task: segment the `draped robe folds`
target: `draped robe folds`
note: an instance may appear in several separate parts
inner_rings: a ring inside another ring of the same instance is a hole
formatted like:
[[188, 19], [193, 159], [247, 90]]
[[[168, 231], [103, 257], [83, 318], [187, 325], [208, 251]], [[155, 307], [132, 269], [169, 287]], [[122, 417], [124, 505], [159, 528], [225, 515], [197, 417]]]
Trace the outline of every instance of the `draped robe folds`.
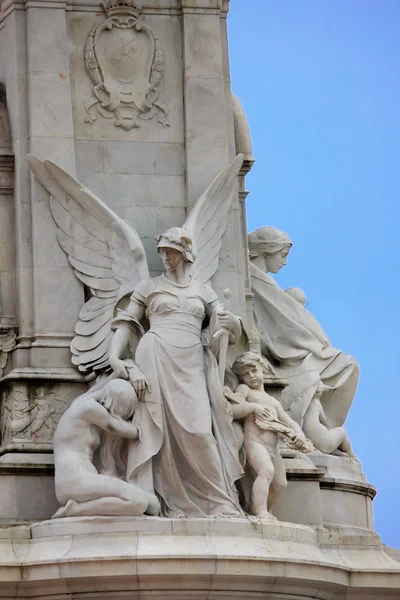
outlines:
[[281, 400], [284, 408], [300, 425], [320, 380], [329, 388], [322, 394], [321, 401], [330, 427], [341, 426], [345, 421], [356, 391], [359, 375], [358, 363], [353, 357], [330, 346], [328, 338], [314, 317], [300, 304], [280, 288], [274, 279], [250, 262], [251, 285], [254, 296], [254, 315], [255, 325], [261, 337], [263, 347], [268, 348], [268, 357], [272, 363], [277, 376], [289, 380], [289, 386], [283, 391]]
[[[131, 300], [145, 307], [150, 328], [139, 341], [135, 354], [135, 361], [148, 380], [149, 386], [134, 417], [134, 423], [140, 430], [139, 440], [130, 444], [128, 452], [127, 479], [150, 491], [156, 491], [161, 501], [162, 515], [172, 517], [201, 517], [235, 512], [241, 514], [235, 482], [243, 473], [239, 460], [233, 428], [226, 409], [218, 374], [217, 362], [209, 347], [212, 332], [217, 326], [216, 312], [220, 305], [212, 289], [193, 280], [186, 286], [175, 285], [163, 276], [141, 282], [131, 296]], [[132, 327], [139, 331], [128, 310], [120, 312], [114, 322], [113, 329], [120, 321], [130, 322]], [[208, 316], [210, 325], [202, 330], [203, 321]]]

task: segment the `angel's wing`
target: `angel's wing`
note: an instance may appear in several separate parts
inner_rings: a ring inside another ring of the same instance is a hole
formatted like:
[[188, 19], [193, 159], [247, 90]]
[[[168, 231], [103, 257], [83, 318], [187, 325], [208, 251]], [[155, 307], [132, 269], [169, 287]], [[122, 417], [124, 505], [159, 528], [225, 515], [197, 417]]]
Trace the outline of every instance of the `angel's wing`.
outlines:
[[98, 371], [109, 365], [109, 347], [112, 334], [110, 324], [117, 301], [125, 292], [134, 288], [138, 281], [149, 276], [144, 248], [137, 233], [129, 223], [121, 219], [90, 191], [61, 168], [49, 161], [42, 162], [33, 156], [28, 154], [28, 163], [32, 171], [50, 193], [50, 209], [57, 226], [57, 237], [60, 245], [67, 255], [76, 275], [89, 288], [91, 296], [81, 309], [75, 330], [76, 334], [71, 343], [72, 361], [82, 372]]
[[194, 243], [196, 257], [192, 271], [192, 277], [204, 283], [208, 282], [217, 270], [222, 237], [226, 230], [228, 222], [228, 215], [234, 197], [236, 180], [244, 159], [243, 154], [239, 154], [228, 168], [221, 172], [197, 201], [187, 218], [183, 227], [188, 233]]

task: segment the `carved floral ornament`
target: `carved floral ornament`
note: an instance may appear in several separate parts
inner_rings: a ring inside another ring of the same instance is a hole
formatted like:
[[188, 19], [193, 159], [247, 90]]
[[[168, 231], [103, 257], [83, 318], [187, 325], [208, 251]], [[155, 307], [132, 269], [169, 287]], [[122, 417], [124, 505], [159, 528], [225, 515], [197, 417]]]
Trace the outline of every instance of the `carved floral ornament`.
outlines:
[[108, 119], [114, 118], [114, 125], [128, 131], [133, 128], [141, 127], [139, 119], [149, 120], [155, 116], [163, 126], [167, 126], [168, 108], [158, 100], [160, 83], [164, 73], [164, 55], [160, 41], [151, 27], [138, 20], [141, 8], [134, 0], [111, 0], [103, 5], [107, 19], [106, 21], [93, 27], [87, 38], [85, 46], [85, 65], [90, 78], [93, 83], [93, 93], [95, 98], [84, 103], [84, 107], [88, 115], [85, 121], [91, 124], [97, 119], [97, 113]]

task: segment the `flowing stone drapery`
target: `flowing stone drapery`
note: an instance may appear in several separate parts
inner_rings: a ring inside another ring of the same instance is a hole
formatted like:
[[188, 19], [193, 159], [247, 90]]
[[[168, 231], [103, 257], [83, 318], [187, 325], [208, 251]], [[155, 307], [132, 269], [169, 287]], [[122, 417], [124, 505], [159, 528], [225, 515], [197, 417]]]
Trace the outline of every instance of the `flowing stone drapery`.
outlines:
[[291, 384], [282, 392], [282, 403], [291, 416], [301, 424], [305, 412], [316, 391], [320, 378], [328, 388], [320, 399], [331, 427], [343, 425], [345, 421], [356, 391], [359, 374], [358, 362], [352, 356], [330, 346], [329, 341], [315, 318], [300, 304], [280, 288], [273, 278], [251, 263], [250, 266], [252, 289], [254, 296], [254, 314], [256, 326], [261, 338], [262, 347], [268, 349], [268, 358], [272, 359], [277, 375], [289, 380]]
[[[160, 498], [163, 516], [171, 517], [197, 517], [241, 513], [235, 482], [243, 473], [239, 462], [237, 448], [231, 421], [225, 407], [216, 359], [205, 342], [208, 332], [201, 329], [205, 317], [210, 318], [209, 330], [217, 327], [216, 314], [221, 305], [212, 289], [192, 279], [188, 285], [176, 285], [163, 276], [141, 282], [132, 295], [130, 302], [144, 307], [151, 327], [140, 340], [135, 353], [135, 361], [149, 383], [143, 400], [139, 405], [134, 421], [140, 431], [140, 439], [129, 444], [127, 479], [150, 492], [155, 489]], [[120, 311], [115, 325], [130, 321], [136, 332], [136, 323], [130, 316], [128, 307], [127, 311]]]

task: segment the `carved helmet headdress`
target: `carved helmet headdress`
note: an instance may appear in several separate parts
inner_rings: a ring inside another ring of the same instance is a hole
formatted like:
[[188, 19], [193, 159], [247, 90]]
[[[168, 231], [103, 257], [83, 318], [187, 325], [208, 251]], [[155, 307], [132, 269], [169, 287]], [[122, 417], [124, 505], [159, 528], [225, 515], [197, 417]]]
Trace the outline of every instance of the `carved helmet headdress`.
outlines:
[[[112, 334], [110, 326], [117, 303], [134, 289], [140, 280], [150, 278], [146, 256], [140, 237], [129, 222], [120, 218], [87, 188], [62, 169], [50, 161], [41, 161], [28, 154], [28, 163], [32, 171], [50, 193], [50, 209], [57, 226], [57, 240], [67, 255], [76, 275], [86, 286], [91, 297], [82, 307], [75, 329], [76, 334], [71, 343], [72, 362], [89, 377], [109, 366], [109, 350]], [[239, 154], [229, 167], [219, 174], [194, 205], [182, 227], [171, 228], [159, 237], [158, 244], [176, 248], [185, 254], [186, 260], [193, 263], [191, 271], [192, 278], [206, 284], [217, 270], [222, 239], [228, 225], [228, 214], [235, 196], [237, 177], [243, 161], [243, 155]]]
[[185, 229], [178, 227], [173, 227], [155, 238], [157, 243], [157, 249], [159, 253], [161, 248], [171, 248], [180, 251], [183, 255], [186, 261], [192, 263], [194, 262], [195, 258], [192, 239], [188, 235], [187, 231]]
[[272, 255], [286, 248], [291, 248], [292, 243], [287, 233], [271, 226], [266, 226], [255, 230], [248, 235], [248, 239], [249, 255], [251, 259], [262, 254]]

